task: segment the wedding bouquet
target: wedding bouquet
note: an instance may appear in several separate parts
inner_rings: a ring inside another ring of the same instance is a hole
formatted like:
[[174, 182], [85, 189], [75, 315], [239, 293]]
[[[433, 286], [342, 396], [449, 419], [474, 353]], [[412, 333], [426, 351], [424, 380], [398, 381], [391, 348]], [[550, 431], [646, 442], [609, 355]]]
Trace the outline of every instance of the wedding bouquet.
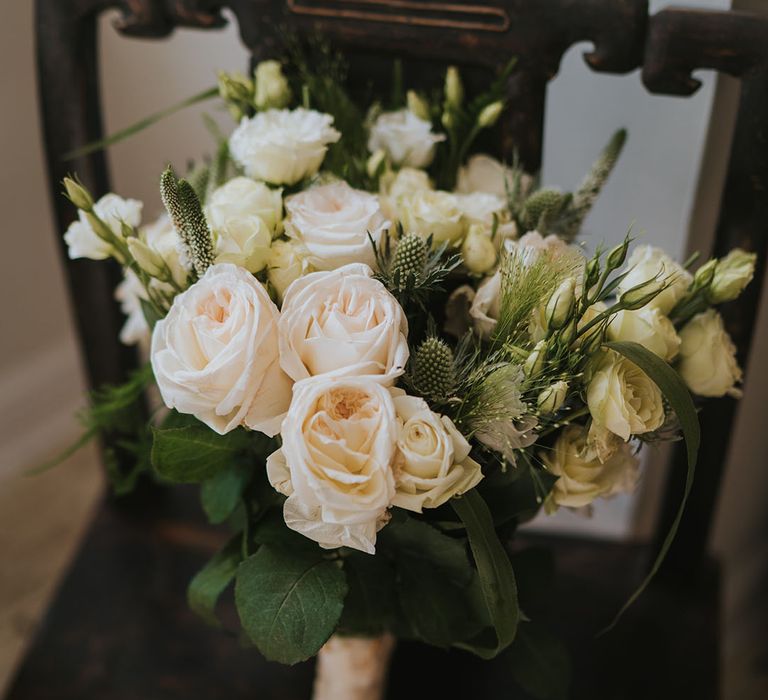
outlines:
[[[510, 541], [518, 524], [565, 507], [588, 513], [593, 501], [635, 489], [642, 443], [686, 438], [691, 479], [699, 435], [693, 398], [738, 394], [741, 371], [715, 305], [735, 299], [752, 277], [755, 256], [739, 250], [697, 266], [679, 264], [658, 248], [624, 243], [588, 254], [574, 241], [619, 154], [626, 134], [615, 133], [582, 184], [572, 193], [542, 186], [514, 162], [505, 164], [475, 151], [478, 137], [492, 131], [504, 109], [509, 66], [484, 93], [470, 99], [454, 67], [434, 93], [404, 92], [399, 70], [391, 97], [360, 106], [345, 90], [343, 63], [324, 51], [320, 58], [260, 62], [252, 77], [222, 73], [217, 92], [238, 123], [210, 161], [193, 166], [182, 179], [169, 166], [159, 181], [165, 212], [152, 223], [141, 225], [142, 203], [110, 193], [97, 200], [73, 178], [64, 183], [80, 218], [65, 233], [71, 258], [115, 259], [125, 270], [117, 295], [128, 317], [121, 340], [142, 345], [151, 362], [125, 385], [98, 392], [88, 416], [89, 435], [105, 429], [122, 435], [121, 448], [134, 451], [136, 468], [128, 474], [110, 468], [117, 488], [125, 490], [143, 470], [166, 482], [199, 483], [202, 505], [212, 523], [229, 523], [233, 537], [190, 583], [189, 605], [214, 625], [216, 601], [233, 580], [235, 602], [244, 632], [265, 657], [292, 665], [322, 651], [316, 697], [344, 698], [344, 659], [356, 654], [379, 670], [394, 635], [494, 657], [535, 626], [517, 595]], [[153, 380], [166, 407], [148, 425], [130, 411]], [[368, 693], [375, 697], [382, 675], [373, 670]], [[364, 671], [358, 669], [355, 683], [365, 685]]]

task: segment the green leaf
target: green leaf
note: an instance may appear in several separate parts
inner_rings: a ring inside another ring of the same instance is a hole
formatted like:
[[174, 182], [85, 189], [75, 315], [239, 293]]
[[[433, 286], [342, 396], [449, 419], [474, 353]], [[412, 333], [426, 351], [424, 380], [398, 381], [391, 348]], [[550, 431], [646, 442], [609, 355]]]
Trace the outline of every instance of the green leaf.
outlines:
[[504, 657], [505, 662], [516, 682], [531, 696], [537, 700], [566, 700], [570, 683], [571, 664], [568, 652], [563, 643], [545, 628], [535, 623], [525, 623], [520, 625], [516, 638]]
[[622, 607], [612, 622], [600, 633], [602, 634], [612, 629], [629, 606], [640, 596], [659, 569], [674, 539], [681, 520], [694, 478], [695, 468], [700, 441], [700, 429], [695, 407], [689, 391], [679, 374], [667, 363], [638, 343], [621, 341], [605, 343], [605, 346], [621, 354], [639, 367], [658, 387], [674, 411], [680, 424], [686, 444], [688, 466], [683, 497], [676, 515], [650, 571], [646, 577]]
[[542, 503], [558, 478], [558, 477], [543, 469], [534, 470], [527, 460], [521, 460], [517, 468], [507, 470], [507, 472], [496, 471], [482, 480], [478, 489], [493, 516], [494, 524], [497, 528], [513, 520], [520, 524], [532, 519], [539, 511]]
[[241, 542], [242, 534], [237, 534], [193, 577], [188, 586], [187, 593], [187, 601], [192, 610], [210, 624], [214, 626], [220, 625], [215, 613], [215, 608], [220, 595], [227, 587], [234, 577], [241, 560]]
[[221, 436], [203, 424], [199, 424], [185, 427], [164, 429], [153, 427], [152, 432], [154, 437], [151, 454], [152, 465], [160, 476], [169, 481], [180, 483], [193, 483], [203, 481], [214, 476], [220, 471], [230, 466], [248, 446], [248, 434], [241, 428]]
[[395, 571], [390, 561], [380, 554], [372, 556], [357, 552], [353, 552], [344, 558], [344, 570], [348, 586], [348, 590], [339, 627], [346, 634], [369, 636], [377, 635], [390, 628], [390, 623], [396, 605], [395, 596]]
[[486, 659], [492, 658], [511, 644], [515, 637], [520, 615], [515, 578], [510, 560], [495, 531], [491, 514], [481, 495], [474, 489], [461, 496], [451, 500], [451, 504], [465, 526], [478, 572], [483, 595], [496, 635], [495, 644], [489, 645], [484, 639], [471, 643], [459, 645]]
[[162, 319], [162, 315], [159, 313], [154, 304], [143, 298], [139, 298], [141, 309], [147, 324], [151, 330], [153, 330], [157, 322]]
[[285, 664], [294, 664], [314, 655], [332, 634], [340, 618], [347, 589], [344, 573], [337, 564], [324, 558], [321, 549], [294, 551], [262, 546], [256, 553], [241, 563], [236, 574], [235, 599], [242, 626], [265, 658]]
[[200, 493], [202, 506], [209, 520], [212, 524], [222, 523], [232, 514], [238, 503], [248, 479], [248, 472], [243, 466], [236, 464], [229, 464], [210, 478], [203, 482]]

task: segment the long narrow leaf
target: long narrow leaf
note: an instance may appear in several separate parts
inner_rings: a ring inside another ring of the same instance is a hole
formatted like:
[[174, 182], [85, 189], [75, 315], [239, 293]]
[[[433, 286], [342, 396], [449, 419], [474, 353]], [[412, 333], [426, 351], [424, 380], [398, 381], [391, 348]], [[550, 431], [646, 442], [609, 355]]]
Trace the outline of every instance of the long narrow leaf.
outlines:
[[640, 585], [621, 608], [613, 620], [600, 634], [604, 634], [613, 628], [623, 614], [643, 592], [660, 568], [675, 536], [681, 520], [694, 478], [695, 469], [700, 441], [700, 429], [693, 400], [685, 384], [677, 372], [667, 363], [638, 343], [618, 341], [606, 343], [605, 346], [619, 353], [634, 363], [654, 381], [668, 401], [678, 418], [686, 444], [688, 466], [684, 491], [679, 508], [650, 571]]

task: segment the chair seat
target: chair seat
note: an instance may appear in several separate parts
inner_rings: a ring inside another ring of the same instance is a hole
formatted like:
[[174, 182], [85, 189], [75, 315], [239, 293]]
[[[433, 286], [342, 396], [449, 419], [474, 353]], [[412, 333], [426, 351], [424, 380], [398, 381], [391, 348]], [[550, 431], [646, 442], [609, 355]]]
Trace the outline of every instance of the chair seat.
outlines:
[[[79, 553], [60, 588], [9, 691], [8, 700], [132, 700], [220, 698], [228, 700], [309, 700], [314, 664], [309, 662], [290, 667], [268, 662], [240, 640], [230, 595], [222, 603], [223, 630], [211, 629], [188, 610], [184, 594], [188, 580], [227, 536], [204, 523], [191, 488], [177, 488], [159, 493], [154, 504], [128, 508], [106, 499], [95, 517]], [[717, 574], [711, 566], [697, 590], [674, 591], [653, 585], [611, 633], [595, 639], [596, 625], [609, 621], [636, 584], [646, 567], [648, 551], [640, 546], [526, 536], [520, 536], [517, 547], [546, 545], [554, 550], [557, 574], [550, 594], [552, 625], [567, 643], [573, 658], [572, 697], [594, 700], [693, 698], [704, 700], [717, 697]], [[421, 698], [497, 700], [528, 697], [514, 689], [503, 658], [487, 664], [461, 651], [448, 652], [405, 641], [398, 646], [393, 661], [388, 697], [406, 700]]]

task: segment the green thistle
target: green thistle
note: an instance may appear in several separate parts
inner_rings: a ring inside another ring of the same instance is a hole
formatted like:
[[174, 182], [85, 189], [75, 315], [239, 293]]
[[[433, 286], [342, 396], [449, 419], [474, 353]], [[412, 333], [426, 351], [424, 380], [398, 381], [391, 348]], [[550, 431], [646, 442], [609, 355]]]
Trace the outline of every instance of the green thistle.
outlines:
[[436, 337], [429, 337], [421, 343], [416, 352], [413, 363], [413, 385], [425, 397], [436, 399], [444, 399], [452, 393], [456, 384], [456, 378], [454, 356], [449, 346], [443, 341]]
[[411, 279], [411, 284], [422, 276], [427, 258], [427, 245], [425, 240], [416, 234], [409, 234], [400, 239], [397, 245], [391, 268], [391, 277], [401, 291], [406, 289], [409, 278]]
[[522, 222], [527, 230], [532, 230], [537, 228], [548, 221], [557, 217], [570, 200], [570, 195], [551, 188], [544, 188], [532, 194], [525, 202], [521, 213]]

